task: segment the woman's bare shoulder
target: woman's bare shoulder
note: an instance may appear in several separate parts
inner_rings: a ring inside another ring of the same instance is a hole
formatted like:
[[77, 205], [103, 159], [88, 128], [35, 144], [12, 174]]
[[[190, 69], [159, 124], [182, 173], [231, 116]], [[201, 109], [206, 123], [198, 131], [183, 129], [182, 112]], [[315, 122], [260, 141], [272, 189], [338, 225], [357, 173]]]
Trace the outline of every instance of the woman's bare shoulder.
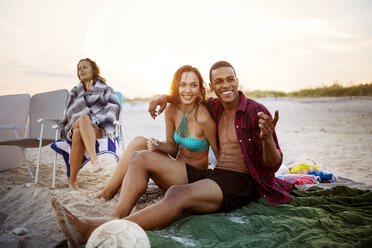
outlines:
[[165, 110], [165, 115], [170, 116], [175, 116], [177, 114], [178, 110], [178, 109], [175, 105], [171, 104], [168, 104]]
[[198, 118], [198, 122], [203, 123], [201, 124], [211, 121], [213, 121], [213, 119], [206, 106], [202, 104], [199, 105], [197, 120]]

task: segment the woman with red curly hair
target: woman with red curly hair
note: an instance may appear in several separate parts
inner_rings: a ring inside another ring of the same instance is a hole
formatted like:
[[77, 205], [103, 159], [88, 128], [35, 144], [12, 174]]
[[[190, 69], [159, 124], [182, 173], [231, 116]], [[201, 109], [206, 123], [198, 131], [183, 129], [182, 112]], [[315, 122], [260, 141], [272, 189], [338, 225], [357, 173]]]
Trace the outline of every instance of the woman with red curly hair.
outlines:
[[[166, 141], [160, 141], [154, 138], [136, 137], [129, 143], [108, 183], [103, 190], [97, 197], [110, 200], [119, 189], [127, 172], [131, 156], [134, 152], [144, 150], [149, 150], [159, 154], [159, 156], [166, 156], [164, 159], [174, 160], [167, 154], [176, 154], [174, 158], [184, 164], [188, 164], [196, 168], [204, 170], [208, 168], [208, 162], [209, 144], [218, 159], [216, 143], [216, 124], [206, 108], [203, 104], [205, 100], [206, 90], [204, 81], [198, 69], [188, 65], [184, 65], [175, 72], [172, 82], [170, 90], [172, 101], [168, 106], [165, 112], [166, 134]], [[164, 187], [166, 191], [167, 186]]]

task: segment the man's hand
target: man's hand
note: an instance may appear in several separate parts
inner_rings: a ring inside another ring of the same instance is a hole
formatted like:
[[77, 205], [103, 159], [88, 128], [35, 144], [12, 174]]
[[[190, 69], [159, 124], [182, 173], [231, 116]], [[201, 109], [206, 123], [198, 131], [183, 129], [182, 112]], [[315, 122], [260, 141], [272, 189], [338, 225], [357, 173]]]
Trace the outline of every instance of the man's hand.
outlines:
[[274, 119], [272, 119], [267, 115], [262, 112], [259, 112], [258, 115], [260, 119], [259, 120], [259, 126], [261, 131], [260, 133], [260, 137], [262, 141], [273, 138], [272, 137], [272, 134], [275, 130], [276, 125], [279, 118], [279, 114], [277, 109], [275, 112], [275, 114]]
[[[149, 102], [149, 106], [148, 111], [154, 120], [156, 117], [156, 116], [161, 114], [165, 109], [167, 105], [167, 97], [166, 95], [162, 95]], [[156, 110], [159, 105], [160, 107], [158, 111]]]

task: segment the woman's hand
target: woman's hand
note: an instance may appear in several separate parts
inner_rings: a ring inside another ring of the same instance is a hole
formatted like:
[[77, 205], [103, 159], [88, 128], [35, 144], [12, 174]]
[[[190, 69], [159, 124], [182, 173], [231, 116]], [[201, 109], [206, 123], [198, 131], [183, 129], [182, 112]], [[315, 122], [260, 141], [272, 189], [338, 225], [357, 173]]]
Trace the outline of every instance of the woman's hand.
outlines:
[[160, 145], [159, 142], [160, 144], [159, 140], [158, 140], [154, 138], [149, 138], [147, 141], [147, 146], [148, 150], [153, 151], [158, 149]]

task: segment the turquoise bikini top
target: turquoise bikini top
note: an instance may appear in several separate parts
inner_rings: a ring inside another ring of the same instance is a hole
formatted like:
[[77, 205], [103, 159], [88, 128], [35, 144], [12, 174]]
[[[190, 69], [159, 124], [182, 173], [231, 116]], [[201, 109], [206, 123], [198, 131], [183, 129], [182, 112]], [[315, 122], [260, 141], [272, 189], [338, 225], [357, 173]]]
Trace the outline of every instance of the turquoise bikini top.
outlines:
[[190, 137], [187, 127], [187, 117], [191, 114], [194, 109], [194, 106], [193, 108], [186, 117], [183, 113], [182, 107], [180, 107], [183, 116], [182, 120], [180, 124], [174, 133], [174, 141], [178, 144], [192, 151], [199, 152], [204, 150], [208, 148], [210, 143], [206, 140], [201, 140], [193, 138]]

